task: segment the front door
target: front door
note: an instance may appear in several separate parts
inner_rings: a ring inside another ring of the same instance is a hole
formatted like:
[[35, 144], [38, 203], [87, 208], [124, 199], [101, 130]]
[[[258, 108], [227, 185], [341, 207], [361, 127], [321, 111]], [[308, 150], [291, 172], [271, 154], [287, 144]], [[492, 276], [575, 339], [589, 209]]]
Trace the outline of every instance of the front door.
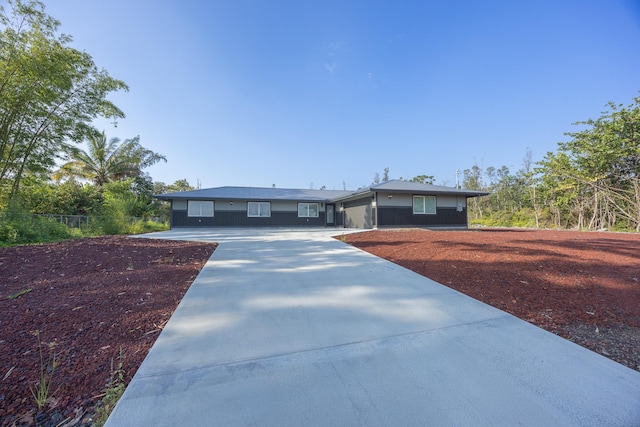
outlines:
[[326, 225], [329, 226], [334, 226], [335, 224], [335, 205], [333, 204], [327, 204], [325, 205], [326, 209]]

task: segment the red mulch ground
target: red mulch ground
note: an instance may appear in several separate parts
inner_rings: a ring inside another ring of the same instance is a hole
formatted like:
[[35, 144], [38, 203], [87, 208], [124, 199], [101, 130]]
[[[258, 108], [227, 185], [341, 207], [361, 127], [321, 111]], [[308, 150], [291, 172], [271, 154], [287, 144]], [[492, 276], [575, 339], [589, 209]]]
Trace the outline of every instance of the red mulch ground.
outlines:
[[640, 372], [640, 234], [561, 231], [542, 230], [486, 229], [462, 231], [435, 231], [411, 229], [402, 230], [374, 231], [347, 235], [343, 237], [348, 243], [393, 262], [577, 343]]
[[184, 294], [214, 250], [215, 244], [111, 236], [37, 245], [0, 249], [0, 425], [33, 425], [36, 408], [30, 389], [39, 380], [40, 364], [38, 333], [46, 363], [55, 354], [60, 364], [53, 374], [51, 399], [47, 408], [48, 415], [44, 425], [56, 425], [65, 418], [74, 419], [71, 425], [88, 424], [110, 376], [112, 358], [117, 368], [119, 348], [123, 350], [125, 378], [127, 383], [136, 371]]
[[[180, 300], [215, 248], [214, 244], [138, 239], [115, 236], [19, 247], [0, 250], [0, 425], [34, 425], [35, 404], [29, 390], [39, 378], [38, 330], [45, 359], [55, 352], [60, 363], [53, 376], [53, 393], [44, 425], [54, 425], [68, 417], [68, 426], [87, 425], [109, 377], [111, 359], [117, 359], [119, 349], [123, 348], [126, 383], [131, 379]], [[402, 230], [368, 232], [344, 236], [347, 241], [576, 342], [640, 371], [640, 234], [507, 230], [445, 231]]]

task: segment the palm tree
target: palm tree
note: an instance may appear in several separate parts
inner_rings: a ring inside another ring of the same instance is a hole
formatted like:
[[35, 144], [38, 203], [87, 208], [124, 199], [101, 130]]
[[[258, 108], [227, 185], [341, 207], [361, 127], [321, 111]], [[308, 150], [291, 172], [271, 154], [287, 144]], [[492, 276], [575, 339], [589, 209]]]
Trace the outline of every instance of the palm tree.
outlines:
[[111, 138], [108, 143], [104, 130], [101, 134], [90, 138], [88, 142], [88, 152], [76, 147], [69, 147], [66, 154], [69, 161], [61, 166], [59, 170], [54, 173], [54, 179], [59, 179], [66, 176], [76, 177], [89, 180], [100, 187], [107, 182], [121, 180], [127, 178], [140, 176], [142, 170], [162, 160], [167, 161], [164, 156], [142, 147], [139, 142], [139, 136], [126, 140], [120, 144], [119, 138]]

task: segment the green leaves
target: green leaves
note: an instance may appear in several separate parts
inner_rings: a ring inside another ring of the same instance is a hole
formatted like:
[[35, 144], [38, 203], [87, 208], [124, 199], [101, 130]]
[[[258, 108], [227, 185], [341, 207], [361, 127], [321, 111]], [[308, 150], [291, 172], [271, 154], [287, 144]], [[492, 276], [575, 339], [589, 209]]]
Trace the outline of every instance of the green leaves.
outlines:
[[608, 103], [609, 110], [604, 112], [597, 120], [590, 119], [575, 124], [585, 128], [579, 131], [567, 133], [571, 140], [559, 143], [557, 153], [548, 153], [538, 170], [542, 174], [545, 185], [554, 196], [557, 205], [564, 210], [565, 214], [571, 217], [574, 224], [581, 228], [596, 229], [605, 228], [609, 229], [623, 227], [640, 231], [640, 97], [633, 98], [633, 103], [626, 107], [621, 104]]
[[0, 99], [0, 184], [9, 189], [11, 198], [15, 195], [25, 172], [49, 170], [55, 163], [56, 156], [68, 141], [79, 142], [97, 132], [90, 123], [97, 117], [123, 118], [125, 114], [106, 98], [109, 93], [128, 89], [125, 83], [110, 76], [106, 71], [98, 69], [90, 55], [70, 47], [71, 36], [57, 34], [59, 22], [47, 15], [41, 2], [30, 0], [13, 0], [8, 2], [9, 10], [0, 10]]
[[120, 139], [114, 138], [108, 141], [104, 132], [99, 135], [93, 135], [88, 141], [88, 152], [75, 147], [67, 147], [66, 150], [69, 161], [56, 172], [55, 177], [73, 176], [89, 180], [100, 186], [112, 181], [140, 177], [143, 169], [163, 160], [167, 162], [164, 156], [147, 149], [140, 145], [138, 136], [120, 143]]

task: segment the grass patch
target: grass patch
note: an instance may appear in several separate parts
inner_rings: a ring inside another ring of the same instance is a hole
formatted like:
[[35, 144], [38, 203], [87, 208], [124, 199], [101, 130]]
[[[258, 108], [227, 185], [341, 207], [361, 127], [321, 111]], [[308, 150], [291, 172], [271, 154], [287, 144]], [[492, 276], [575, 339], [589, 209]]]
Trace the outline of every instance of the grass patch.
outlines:
[[123, 363], [124, 363], [124, 353], [121, 346], [117, 357], [118, 361], [117, 368], [114, 369], [114, 362], [113, 357], [111, 360], [110, 377], [105, 389], [103, 390], [104, 396], [96, 411], [94, 423], [95, 426], [104, 426], [110, 414], [119, 400], [122, 396], [125, 390]]
[[38, 381], [34, 387], [29, 387], [39, 412], [41, 411], [55, 392], [51, 392], [51, 386], [54, 374], [59, 364], [56, 353], [52, 350], [52, 345], [49, 345], [50, 355], [46, 362], [42, 350], [42, 343], [40, 339], [40, 331], [36, 331], [35, 334], [37, 338], [40, 361], [40, 372]]

